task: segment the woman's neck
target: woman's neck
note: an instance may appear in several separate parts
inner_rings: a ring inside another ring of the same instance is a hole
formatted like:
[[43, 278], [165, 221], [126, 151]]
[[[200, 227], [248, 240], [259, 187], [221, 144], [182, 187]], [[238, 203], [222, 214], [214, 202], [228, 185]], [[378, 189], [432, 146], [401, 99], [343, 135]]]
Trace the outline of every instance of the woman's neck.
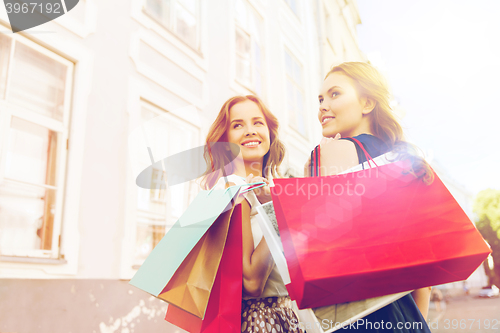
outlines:
[[371, 131], [369, 124], [363, 123], [358, 127], [347, 133], [343, 133], [342, 136], [343, 137], [354, 137], [363, 134], [368, 134], [373, 135], [373, 133]]
[[349, 135], [341, 136], [342, 138], [349, 137], [356, 137], [363, 134], [374, 135], [369, 131], [359, 131], [361, 132], [356, 132], [352, 133]]
[[371, 131], [371, 127], [368, 115], [365, 115], [362, 119], [360, 123], [354, 128], [353, 128], [349, 131], [341, 134], [342, 137], [354, 137], [363, 134], [367, 134], [374, 135]]

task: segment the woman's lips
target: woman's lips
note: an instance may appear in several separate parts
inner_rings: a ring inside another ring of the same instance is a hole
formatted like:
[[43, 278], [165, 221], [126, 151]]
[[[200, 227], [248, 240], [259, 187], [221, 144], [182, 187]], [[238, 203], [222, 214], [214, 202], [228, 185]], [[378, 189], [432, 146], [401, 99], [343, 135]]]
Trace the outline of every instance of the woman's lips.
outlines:
[[248, 141], [250, 142], [246, 142], [241, 145], [248, 148], [253, 148], [257, 147], [261, 145], [261, 142], [259, 141]]
[[324, 126], [325, 125], [334, 119], [336, 118], [332, 117], [326, 117], [324, 118], [323, 119], [323, 120], [321, 124]]

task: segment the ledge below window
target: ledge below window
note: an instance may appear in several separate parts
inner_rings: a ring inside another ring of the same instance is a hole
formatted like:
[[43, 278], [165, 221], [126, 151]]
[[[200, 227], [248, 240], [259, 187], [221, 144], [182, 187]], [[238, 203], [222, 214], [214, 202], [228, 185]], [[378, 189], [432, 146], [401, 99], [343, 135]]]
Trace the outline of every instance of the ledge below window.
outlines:
[[67, 264], [67, 260], [60, 258], [61, 259], [40, 258], [26, 257], [8, 256], [4, 256], [0, 255], [0, 262], [9, 262], [28, 263], [45, 264], [58, 265], [62, 265]]

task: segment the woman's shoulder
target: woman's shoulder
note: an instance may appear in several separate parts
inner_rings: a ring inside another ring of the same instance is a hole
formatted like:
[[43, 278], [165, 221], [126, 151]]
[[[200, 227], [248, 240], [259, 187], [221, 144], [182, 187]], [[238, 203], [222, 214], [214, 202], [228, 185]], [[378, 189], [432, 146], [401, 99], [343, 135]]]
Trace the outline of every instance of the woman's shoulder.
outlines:
[[355, 139], [360, 142], [364, 145], [370, 145], [383, 147], [387, 147], [386, 143], [381, 139], [371, 134], [364, 133], [359, 135], [358, 135], [351, 138], [343, 138], [347, 140], [351, 139]]
[[[346, 140], [331, 140], [325, 142], [320, 145], [320, 163], [321, 167], [320, 169], [321, 175], [335, 175], [358, 164], [358, 158], [355, 146], [353, 142]], [[315, 161], [313, 165], [317, 165]]]
[[350, 138], [342, 138], [349, 141], [355, 143], [357, 153], [359, 159], [359, 163], [362, 163], [366, 161], [365, 155], [363, 151], [359, 146], [356, 141], [360, 142], [368, 153], [373, 158], [381, 155], [390, 151], [389, 146], [381, 139], [373, 135], [364, 133]]

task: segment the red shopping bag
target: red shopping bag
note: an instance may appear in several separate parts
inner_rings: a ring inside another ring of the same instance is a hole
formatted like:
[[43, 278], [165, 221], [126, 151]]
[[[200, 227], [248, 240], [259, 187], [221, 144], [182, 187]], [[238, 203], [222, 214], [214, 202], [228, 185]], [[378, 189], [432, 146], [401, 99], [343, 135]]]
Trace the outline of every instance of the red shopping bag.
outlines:
[[165, 320], [191, 333], [202, 333], [239, 332], [241, 328], [242, 273], [242, 230], [241, 205], [236, 205], [231, 218], [226, 244], [212, 290], [209, 299], [204, 319], [203, 320], [183, 310], [172, 305], [168, 306]]
[[396, 162], [343, 175], [309, 178], [275, 179], [275, 187], [271, 188], [274, 206], [291, 280], [287, 287], [291, 297], [303, 309], [353, 301], [466, 279], [486, 258], [491, 251], [475, 227], [442, 182], [437, 176], [431, 185], [427, 185], [410, 173], [411, 163], [407, 160]]

